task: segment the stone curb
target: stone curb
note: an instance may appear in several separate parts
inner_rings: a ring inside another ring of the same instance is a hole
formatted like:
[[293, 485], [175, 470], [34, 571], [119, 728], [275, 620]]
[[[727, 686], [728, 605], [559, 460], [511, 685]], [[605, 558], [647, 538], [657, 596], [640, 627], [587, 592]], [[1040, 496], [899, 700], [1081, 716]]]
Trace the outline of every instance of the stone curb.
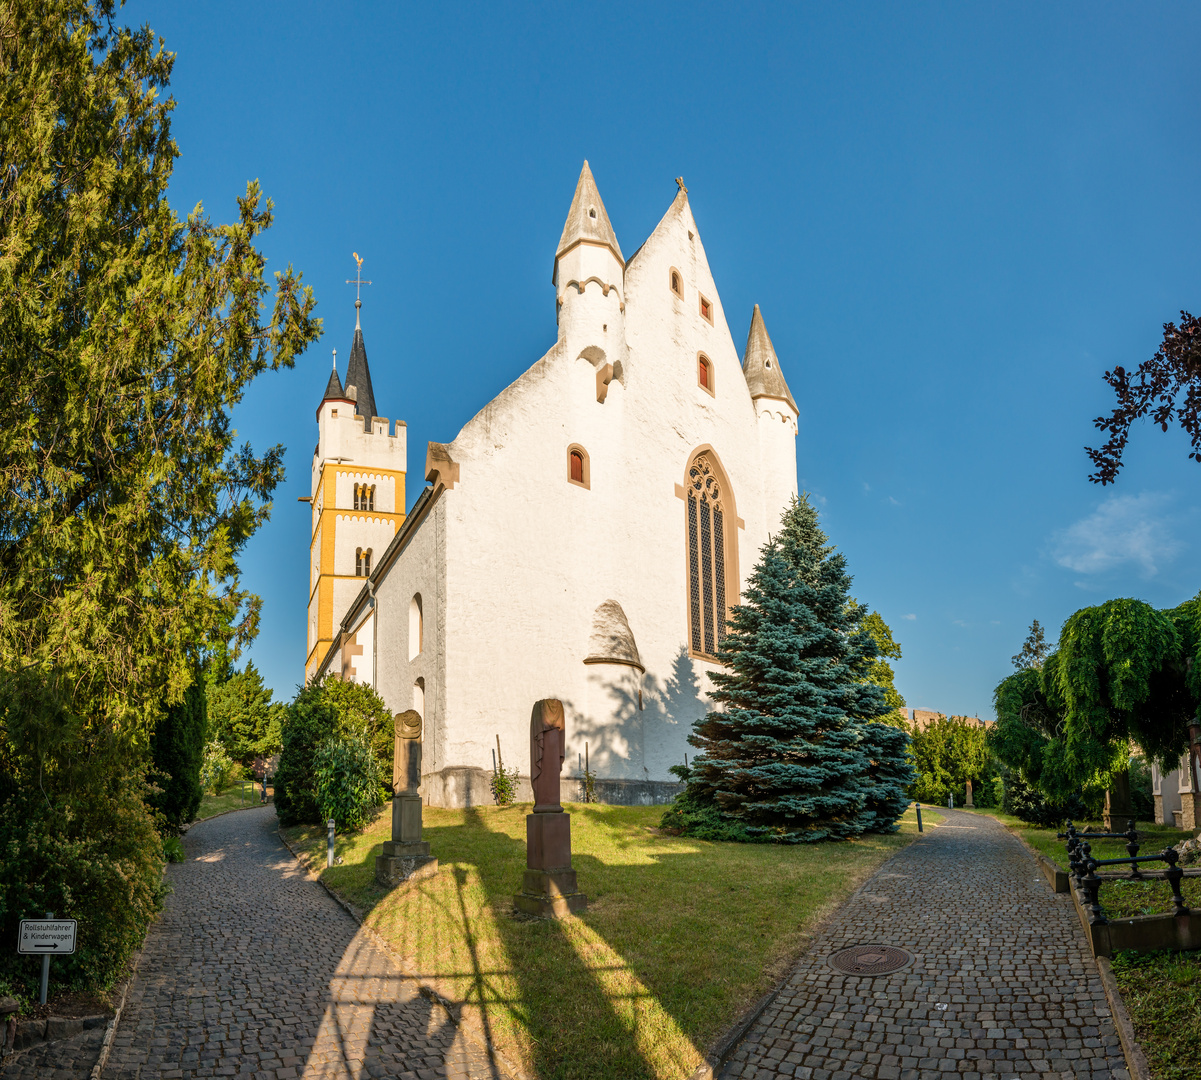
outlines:
[[1135, 1037], [1132, 1022], [1126, 1008], [1109, 959], [1105, 957], [1096, 957], [1095, 960], [1111, 1010], [1113, 1020], [1119, 1036], [1132, 1080], [1152, 1080], [1149, 1064]]
[[[854, 899], [905, 850], [922, 839], [925, 833], [917, 833], [911, 843], [893, 853], [882, 863], [847, 897], [827, 913], [807, 934], [805, 943], [790, 963], [783, 977], [738, 1020], [719, 1036], [706, 1054], [703, 1063], [689, 1075], [688, 1080], [714, 1080], [753, 1026], [788, 983], [800, 962], [808, 955], [811, 943], [840, 910]], [[928, 828], [938, 828], [940, 823], [929, 823]]]
[[371, 938], [376, 947], [389, 956], [401, 971], [416, 984], [419, 993], [433, 1004], [441, 1007], [452, 1024], [496, 1061], [500, 1062], [515, 1080], [534, 1080], [487, 1039], [486, 1034], [472, 1018], [463, 1016], [461, 1004], [457, 1011], [454, 1003], [442, 995], [433, 987], [412, 974], [409, 966], [402, 957], [395, 953], [385, 939], [365, 923], [362, 913], [327, 884], [314, 869], [311, 857], [305, 852], [297, 850], [283, 835], [282, 830], [276, 829], [279, 839], [302, 867], [308, 879], [319, 885]]
[[121, 998], [113, 1015], [108, 1024], [97, 1061], [91, 1072], [91, 1080], [99, 1080], [107, 1063], [115, 1036], [130, 989], [134, 981], [142, 953], [139, 949], [131, 959], [129, 975], [122, 991]]

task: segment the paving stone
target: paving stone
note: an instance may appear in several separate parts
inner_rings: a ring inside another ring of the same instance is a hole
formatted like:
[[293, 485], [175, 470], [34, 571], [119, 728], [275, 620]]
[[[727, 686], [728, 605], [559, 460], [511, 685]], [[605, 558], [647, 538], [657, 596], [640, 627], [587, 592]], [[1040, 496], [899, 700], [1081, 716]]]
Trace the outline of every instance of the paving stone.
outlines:
[[[808, 1080], [828, 1080], [835, 1075], [883, 1080], [994, 1080], [1045, 1077], [1097, 1080], [1128, 1080], [1126, 1066], [1101, 982], [1069, 896], [1054, 894], [1022, 845], [991, 817], [941, 810], [947, 821], [890, 859], [816, 936], [776, 999], [750, 1031], [721, 1078], [802, 1076]], [[843, 975], [828, 966], [827, 957], [842, 949], [863, 944], [893, 945], [913, 953], [916, 961], [904, 971], [872, 978]]]
[[99, 1026], [65, 1039], [39, 1045], [18, 1053], [0, 1064], [0, 1079], [5, 1080], [87, 1080], [97, 1060], [107, 1026]]
[[151, 928], [104, 1075], [104, 1080], [167, 1078], [274, 1076], [281, 1080], [413, 1076], [460, 1080], [500, 1080], [509, 1075], [451, 1023], [339, 905], [305, 875], [277, 836], [275, 811], [270, 806], [224, 815], [196, 825], [183, 837], [187, 860], [167, 868], [171, 889], [164, 912]]

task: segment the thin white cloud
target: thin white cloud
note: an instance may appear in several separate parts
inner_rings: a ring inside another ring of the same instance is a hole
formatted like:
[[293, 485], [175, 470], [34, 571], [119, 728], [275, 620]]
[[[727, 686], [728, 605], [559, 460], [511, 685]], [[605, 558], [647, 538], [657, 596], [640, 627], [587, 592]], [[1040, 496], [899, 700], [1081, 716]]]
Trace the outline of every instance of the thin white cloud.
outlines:
[[900, 506], [901, 504], [896, 498], [890, 495], [886, 498], [888, 503], [894, 506]]
[[1054, 562], [1081, 575], [1101, 573], [1128, 564], [1136, 565], [1145, 577], [1154, 576], [1163, 564], [1170, 562], [1183, 546], [1171, 533], [1170, 521], [1164, 511], [1170, 502], [1170, 496], [1162, 493], [1145, 492], [1135, 496], [1115, 495], [1103, 501], [1093, 513], [1051, 537], [1051, 551]]
[[906, 614], [902, 616], [903, 619], [913, 621], [917, 619], [916, 614], [912, 613], [910, 614]]

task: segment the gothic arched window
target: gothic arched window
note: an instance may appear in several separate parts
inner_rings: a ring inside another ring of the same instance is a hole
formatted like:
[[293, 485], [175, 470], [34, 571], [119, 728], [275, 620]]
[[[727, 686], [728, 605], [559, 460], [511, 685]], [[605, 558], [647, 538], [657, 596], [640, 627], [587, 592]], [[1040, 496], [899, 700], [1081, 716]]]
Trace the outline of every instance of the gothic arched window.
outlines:
[[364, 576], [363, 571], [363, 548], [356, 548], [355, 560], [355, 576]]
[[687, 512], [689, 630], [691, 653], [713, 659], [725, 632], [726, 611], [727, 539], [729, 499], [723, 491], [714, 464], [707, 453], [700, 453], [693, 461], [689, 469], [685, 493]]

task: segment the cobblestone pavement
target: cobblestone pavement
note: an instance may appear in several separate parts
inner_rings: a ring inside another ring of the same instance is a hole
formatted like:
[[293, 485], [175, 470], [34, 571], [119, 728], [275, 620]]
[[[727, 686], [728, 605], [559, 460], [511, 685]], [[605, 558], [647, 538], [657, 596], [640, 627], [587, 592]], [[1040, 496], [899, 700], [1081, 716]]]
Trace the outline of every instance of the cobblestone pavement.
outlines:
[[423, 997], [345, 911], [305, 875], [275, 833], [275, 811], [270, 806], [228, 814], [194, 826], [185, 836], [186, 861], [167, 870], [173, 891], [159, 920], [151, 928], [104, 1073], [105, 1080], [168, 1080], [185, 1077], [359, 1078], [390, 1077], [462, 1080], [503, 1077], [503, 1072]]
[[107, 1026], [103, 1025], [69, 1038], [41, 1044], [19, 1053], [0, 1068], [0, 1077], [4, 1080], [87, 1080], [97, 1061]]
[[[1003, 1080], [1130, 1080], [1100, 979], [1068, 894], [1055, 895], [1022, 845], [991, 817], [941, 810], [947, 821], [896, 855], [839, 911], [812, 942], [785, 986], [752, 1029], [723, 1072], [723, 1080], [766, 1080], [786, 1076], [798, 1080]], [[888, 944], [908, 950], [916, 959], [908, 969], [875, 978], [840, 975], [826, 961], [837, 950], [860, 944]]]

